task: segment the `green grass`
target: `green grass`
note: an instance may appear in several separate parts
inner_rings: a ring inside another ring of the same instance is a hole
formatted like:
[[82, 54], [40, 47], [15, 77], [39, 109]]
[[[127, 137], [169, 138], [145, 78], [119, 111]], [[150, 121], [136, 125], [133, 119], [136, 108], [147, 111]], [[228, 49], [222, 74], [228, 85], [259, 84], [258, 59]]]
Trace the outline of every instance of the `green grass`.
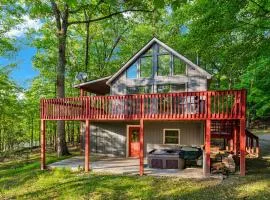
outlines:
[[[39, 171], [39, 153], [33, 153], [28, 161], [23, 160], [19, 161], [11, 161], [0, 164], [0, 199], [97, 199], [191, 199], [270, 199], [270, 159], [265, 158], [263, 159], [247, 160], [248, 175], [245, 177], [240, 177], [236, 175], [232, 175], [223, 181], [215, 179], [200, 180], [196, 180], [169, 178], [156, 178], [148, 176], [141, 177], [137, 176], [129, 176], [109, 175], [93, 173], [73, 172], [66, 170]], [[57, 159], [53, 153], [48, 153], [47, 159], [47, 163], [55, 162]]]

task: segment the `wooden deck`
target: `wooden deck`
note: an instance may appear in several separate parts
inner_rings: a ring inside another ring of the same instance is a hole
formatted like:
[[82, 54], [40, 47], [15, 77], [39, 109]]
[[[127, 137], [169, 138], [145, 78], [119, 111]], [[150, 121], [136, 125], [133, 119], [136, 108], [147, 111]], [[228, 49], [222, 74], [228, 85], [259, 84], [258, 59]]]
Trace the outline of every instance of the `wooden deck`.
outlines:
[[[89, 149], [90, 141], [90, 124], [92, 121], [113, 120], [135, 120], [139, 121], [140, 127], [140, 166], [139, 170], [141, 177], [144, 173], [144, 155], [143, 151], [144, 141], [144, 120], [196, 120], [205, 121], [205, 160], [203, 170], [204, 176], [210, 176], [210, 153], [212, 129], [215, 121], [233, 121], [230, 131], [230, 135], [228, 138], [232, 144], [232, 149], [240, 158], [240, 175], [244, 176], [246, 167], [245, 164], [246, 148], [251, 149], [255, 146], [253, 145], [254, 137], [250, 134], [246, 134], [246, 90], [227, 90], [225, 91], [211, 91], [189, 92], [154, 94], [145, 94], [110, 96], [86, 96], [67, 98], [41, 99], [41, 166], [41, 170], [46, 168], [45, 158], [46, 144], [46, 121], [51, 120], [79, 120], [85, 122], [85, 155], [84, 168], [87, 173], [89, 170], [89, 157], [90, 153]], [[222, 127], [222, 123], [218, 126]]]
[[240, 119], [245, 118], [246, 104], [246, 90], [227, 90], [225, 91], [186, 92], [177, 93], [155, 94], [120, 95], [118, 96], [87, 96], [67, 98], [41, 99], [41, 119], [46, 120], [129, 120], [137, 120], [141, 119], [148, 120], [200, 120], [211, 119], [215, 120], [222, 119]]

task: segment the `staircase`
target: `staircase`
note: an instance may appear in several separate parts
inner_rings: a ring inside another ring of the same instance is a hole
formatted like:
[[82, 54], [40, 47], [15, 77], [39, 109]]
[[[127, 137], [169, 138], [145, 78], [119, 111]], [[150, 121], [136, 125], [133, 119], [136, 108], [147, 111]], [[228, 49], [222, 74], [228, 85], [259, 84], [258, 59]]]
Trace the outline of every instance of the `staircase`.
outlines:
[[259, 157], [259, 140], [258, 136], [257, 136], [252, 133], [247, 129], [246, 130], [246, 148], [247, 156], [253, 158]]
[[[234, 147], [234, 143], [233, 141], [235, 140], [234, 135], [234, 128], [237, 128], [238, 130], [239, 131], [239, 123], [235, 120], [214, 120], [211, 125], [211, 137], [214, 138], [223, 138], [227, 140], [228, 149], [235, 152], [239, 153], [240, 144], [239, 139], [239, 133], [238, 131], [236, 138], [237, 138], [236, 149]], [[254, 158], [258, 157], [259, 155], [259, 140], [258, 136], [254, 135], [250, 130], [246, 129], [246, 149], [247, 157]]]

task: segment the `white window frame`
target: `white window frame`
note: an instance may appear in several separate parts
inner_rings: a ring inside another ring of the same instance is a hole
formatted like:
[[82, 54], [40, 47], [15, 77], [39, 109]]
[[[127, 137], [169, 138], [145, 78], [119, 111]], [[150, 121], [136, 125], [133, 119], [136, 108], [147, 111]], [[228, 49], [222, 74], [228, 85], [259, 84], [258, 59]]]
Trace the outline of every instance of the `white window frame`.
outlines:
[[[180, 145], [180, 129], [172, 129], [166, 128], [164, 129], [163, 130], [163, 144], [170, 145]], [[178, 144], [166, 144], [165, 141], [165, 134], [167, 130], [170, 131], [178, 131]]]

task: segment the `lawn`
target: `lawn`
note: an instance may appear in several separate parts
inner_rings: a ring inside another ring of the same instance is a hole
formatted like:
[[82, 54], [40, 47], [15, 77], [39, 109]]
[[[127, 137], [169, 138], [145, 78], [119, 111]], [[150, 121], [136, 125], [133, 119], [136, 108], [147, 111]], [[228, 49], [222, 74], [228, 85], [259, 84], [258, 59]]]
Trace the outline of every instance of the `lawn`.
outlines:
[[[39, 171], [39, 156], [38, 152], [33, 152], [28, 160], [12, 161], [0, 163], [0, 199], [98, 199], [201, 199], [270, 199], [270, 158], [269, 143], [265, 143], [263, 150], [264, 157], [259, 159], [247, 160], [248, 175], [245, 177], [240, 177], [236, 175], [232, 175], [223, 181], [215, 179], [199, 180], [180, 179], [168, 178], [157, 178], [146, 176], [142, 177], [136, 176], [125, 176], [78, 172], [71, 172], [67, 170]], [[47, 160], [48, 163], [54, 162], [58, 160], [53, 153], [48, 153]]]

